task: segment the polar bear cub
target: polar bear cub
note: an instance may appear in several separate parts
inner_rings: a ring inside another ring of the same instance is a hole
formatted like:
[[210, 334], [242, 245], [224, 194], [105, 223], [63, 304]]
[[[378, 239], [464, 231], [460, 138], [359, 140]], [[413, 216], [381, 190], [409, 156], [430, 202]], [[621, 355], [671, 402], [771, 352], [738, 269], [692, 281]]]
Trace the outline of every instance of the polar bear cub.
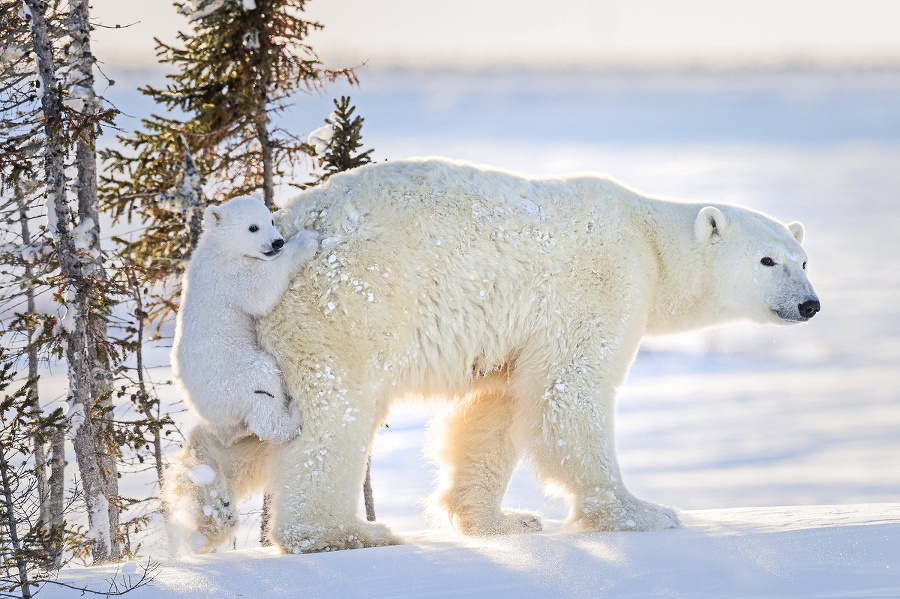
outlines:
[[294, 437], [301, 427], [301, 412], [283, 391], [280, 371], [273, 356], [262, 351], [257, 344], [254, 320], [268, 314], [288, 288], [292, 275], [302, 268], [318, 250], [317, 233], [303, 230], [286, 242], [274, 225], [273, 216], [259, 199], [239, 196], [221, 205], [208, 207], [204, 214], [204, 230], [184, 275], [182, 285], [182, 302], [177, 316], [175, 335], [171, 357], [174, 374], [183, 390], [187, 403], [226, 446], [251, 433], [263, 440], [279, 443]]

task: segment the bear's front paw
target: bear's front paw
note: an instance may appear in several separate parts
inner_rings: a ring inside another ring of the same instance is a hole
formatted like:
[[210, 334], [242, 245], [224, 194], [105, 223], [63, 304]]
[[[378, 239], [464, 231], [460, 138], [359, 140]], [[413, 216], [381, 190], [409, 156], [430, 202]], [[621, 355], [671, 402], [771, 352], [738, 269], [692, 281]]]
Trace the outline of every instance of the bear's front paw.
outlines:
[[581, 531], [655, 531], [674, 528], [680, 526], [680, 521], [674, 509], [640, 500], [629, 495], [623, 498], [615, 497], [599, 505], [595, 504], [585, 509], [581, 515], [570, 520]]
[[541, 517], [535, 513], [519, 510], [504, 509], [503, 516], [501, 534], [515, 534], [537, 532], [541, 532], [543, 529]]
[[470, 514], [456, 513], [451, 518], [452, 524], [455, 530], [463, 534], [478, 536], [518, 534], [542, 531], [542, 524], [540, 516], [530, 512], [518, 510], [505, 509], [491, 517], [475, 517]]
[[273, 539], [285, 553], [311, 553], [396, 545], [402, 543], [385, 525], [361, 521], [340, 525], [336, 528], [328, 528], [311, 525], [288, 525], [282, 526], [273, 531]]

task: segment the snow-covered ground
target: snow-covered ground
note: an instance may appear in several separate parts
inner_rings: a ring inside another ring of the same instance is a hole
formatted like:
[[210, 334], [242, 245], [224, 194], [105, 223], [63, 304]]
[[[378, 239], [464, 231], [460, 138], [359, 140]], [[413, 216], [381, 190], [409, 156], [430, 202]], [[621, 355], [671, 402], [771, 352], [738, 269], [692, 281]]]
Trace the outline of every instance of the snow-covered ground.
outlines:
[[[144, 549], [165, 563], [152, 589], [139, 590], [137, 597], [296, 595], [316, 597], [549, 596], [720, 596], [751, 597], [900, 596], [900, 240], [900, 72], [558, 73], [361, 72], [362, 88], [349, 90], [365, 119], [364, 140], [379, 159], [431, 154], [483, 162], [538, 176], [602, 170], [647, 193], [742, 204], [806, 225], [810, 275], [822, 302], [822, 312], [807, 325], [785, 328], [741, 324], [683, 336], [647, 340], [618, 399], [617, 438], [625, 482], [639, 497], [685, 509], [683, 529], [658, 533], [572, 534], [560, 530], [566, 509], [561, 500], [543, 495], [524, 464], [511, 484], [505, 505], [538, 511], [551, 520], [546, 533], [522, 538], [466, 539], [434, 528], [422, 515], [422, 501], [432, 489], [434, 470], [423, 454], [430, 410], [419, 407], [397, 410], [376, 442], [372, 474], [378, 518], [411, 540], [406, 546], [307, 556], [280, 556], [256, 546], [255, 515], [248, 516], [234, 551], [171, 562], [150, 538]], [[302, 138], [332, 112], [329, 97], [298, 97], [284, 121]], [[155, 76], [120, 74], [110, 93], [127, 115], [141, 116], [153, 108], [129, 89]], [[99, 583], [111, 570], [66, 570], [66, 581]], [[143, 493], [146, 479], [133, 477], [122, 483]], [[124, 117], [118, 124], [128, 131], [138, 124]], [[45, 389], [59, 389], [59, 379], [46, 379]], [[348, 93], [336, 85], [329, 94]], [[64, 596], [48, 588], [46, 597]]]
[[[621, 598], [670, 597], [782, 597], [786, 598], [893, 597], [900, 595], [899, 552], [900, 507], [896, 504], [866, 504], [861, 505], [752, 509], [709, 510], [683, 513], [684, 526], [676, 530], [650, 533], [608, 533], [570, 534], [558, 531], [558, 521], [545, 533], [497, 538], [470, 538], [426, 531], [404, 535], [408, 545], [298, 556], [277, 554], [273, 549], [248, 549], [161, 563], [152, 585], [136, 590], [133, 599], [175, 597], [221, 599], [237, 597], [384, 598], [481, 597], [485, 598], [614, 597]], [[104, 578], [139, 576], [140, 568], [132, 562], [123, 568], [112, 566], [66, 571], [65, 582], [105, 591]], [[73, 593], [48, 586], [42, 595], [45, 599], [66, 597]]]

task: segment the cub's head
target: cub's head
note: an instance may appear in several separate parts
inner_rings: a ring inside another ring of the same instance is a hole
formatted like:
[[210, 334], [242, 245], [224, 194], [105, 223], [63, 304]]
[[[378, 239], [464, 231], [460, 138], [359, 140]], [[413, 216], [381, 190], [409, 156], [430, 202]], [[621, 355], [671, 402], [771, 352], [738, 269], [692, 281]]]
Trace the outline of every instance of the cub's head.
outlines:
[[279, 254], [284, 244], [284, 239], [274, 225], [273, 215], [259, 199], [252, 197], [236, 197], [218, 206], [209, 206], [204, 213], [204, 238], [214, 239], [231, 254], [270, 261]]
[[715, 207], [707, 206], [700, 210], [695, 221], [695, 238], [712, 256], [712, 268], [726, 317], [743, 318], [765, 323], [792, 324], [808, 321], [820, 310], [820, 303], [807, 276], [808, 257], [801, 246], [804, 236], [804, 227], [799, 221], [784, 225], [763, 214], [747, 209], [730, 206]]

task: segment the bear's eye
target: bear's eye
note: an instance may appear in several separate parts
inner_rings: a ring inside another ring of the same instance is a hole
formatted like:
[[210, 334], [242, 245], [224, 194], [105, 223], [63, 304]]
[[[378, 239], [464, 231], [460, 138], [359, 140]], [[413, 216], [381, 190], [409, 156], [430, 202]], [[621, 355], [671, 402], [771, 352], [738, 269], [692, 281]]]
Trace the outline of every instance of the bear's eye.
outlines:
[[272, 226], [274, 226], [274, 220], [271, 221]]
[[251, 232], [256, 232], [260, 229], [259, 228], [258, 226], [254, 224], [255, 225], [250, 225], [249, 230]]
[[802, 269], [805, 270], [806, 270], [807, 263], [805, 261], [802, 265]]
[[760, 262], [765, 266], [770, 267], [774, 267], [776, 263], [769, 257], [763, 257]]

